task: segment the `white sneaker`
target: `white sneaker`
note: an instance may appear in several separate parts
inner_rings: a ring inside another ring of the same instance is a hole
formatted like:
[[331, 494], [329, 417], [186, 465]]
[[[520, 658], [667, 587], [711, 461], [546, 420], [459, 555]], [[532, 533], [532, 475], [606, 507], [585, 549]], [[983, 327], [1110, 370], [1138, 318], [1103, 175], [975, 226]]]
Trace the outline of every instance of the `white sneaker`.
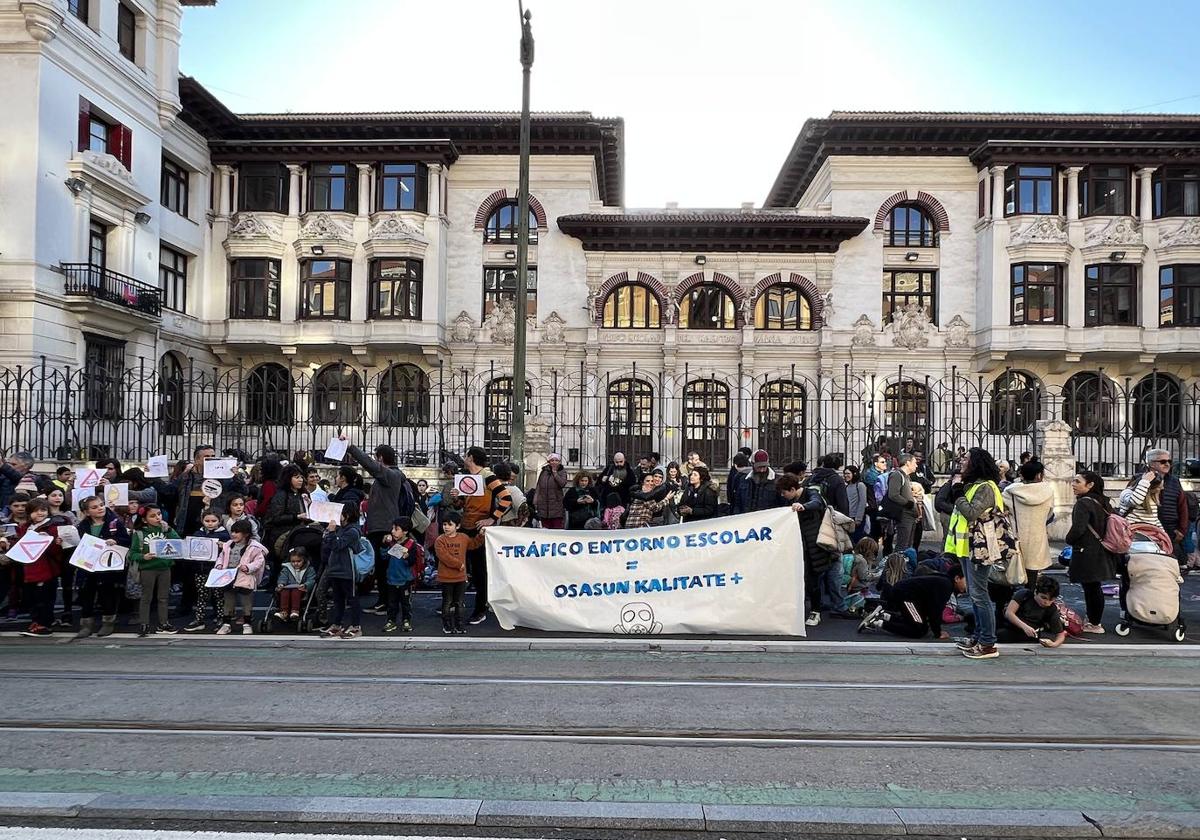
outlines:
[[1085, 633], [1101, 635], [1107, 633], [1102, 625], [1096, 624], [1084, 623], [1081, 631]]
[[252, 624], [248, 622], [242, 625], [242, 635], [252, 635], [253, 631]]
[[809, 612], [805, 622], [806, 626], [814, 627], [819, 625], [821, 620], [821, 616], [819, 612]]
[[229, 635], [232, 631], [231, 625], [228, 623], [223, 623], [216, 631], [216, 635]]

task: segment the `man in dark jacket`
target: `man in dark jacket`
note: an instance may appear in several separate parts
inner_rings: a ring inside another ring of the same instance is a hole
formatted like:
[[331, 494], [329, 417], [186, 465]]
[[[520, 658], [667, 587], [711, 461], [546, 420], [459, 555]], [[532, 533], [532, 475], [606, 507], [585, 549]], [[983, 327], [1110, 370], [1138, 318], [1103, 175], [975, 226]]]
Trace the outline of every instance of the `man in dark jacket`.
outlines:
[[0, 502], [0, 507], [5, 506], [19, 485], [32, 483], [38, 494], [46, 495], [55, 488], [53, 480], [47, 477], [31, 472], [34, 462], [33, 456], [27, 452], [17, 452], [7, 458], [6, 463], [0, 463], [0, 474], [8, 485], [7, 494]]
[[849, 516], [849, 505], [845, 482], [842, 472], [842, 458], [834, 454], [825, 454], [819, 459], [817, 467], [805, 482], [805, 487], [819, 487], [823, 499], [841, 513]]
[[608, 508], [607, 499], [608, 493], [616, 493], [621, 501], [621, 506], [628, 507], [630, 499], [630, 491], [635, 485], [635, 470], [628, 464], [625, 454], [617, 451], [598, 479], [598, 486], [599, 500], [604, 508]]
[[760, 449], [755, 451], [751, 459], [751, 472], [740, 484], [740, 512], [747, 513], [783, 506], [785, 501], [776, 489], [777, 476], [769, 463], [769, 454], [764, 450]]
[[802, 539], [803, 553], [803, 569], [805, 577], [805, 592], [811, 605], [806, 618], [806, 626], [815, 626], [819, 624], [823, 601], [820, 586], [820, 577], [831, 568], [835, 555], [817, 545], [818, 536], [826, 505], [817, 488], [803, 486], [795, 475], [786, 472], [777, 479], [776, 487], [782, 501], [797, 514]]
[[[398, 466], [398, 458], [395, 449], [387, 445], [379, 445], [374, 451], [374, 457], [368, 456], [363, 450], [351, 444], [347, 448], [348, 454], [373, 477], [367, 498], [366, 521], [364, 528], [366, 536], [375, 551], [378, 561], [384, 537], [390, 534], [393, 521], [401, 516], [410, 516], [412, 512], [410, 494], [406, 492], [407, 478]], [[385, 574], [378, 574], [377, 578], [379, 601], [369, 610], [376, 614], [386, 614], [388, 599], [388, 585]]]
[[1154, 449], [1147, 452], [1145, 458], [1150, 469], [1159, 475], [1163, 483], [1158, 509], [1158, 516], [1163, 529], [1172, 540], [1175, 556], [1181, 566], [1186, 565], [1186, 557], [1183, 550], [1183, 542], [1190, 526], [1188, 511], [1183, 489], [1180, 480], [1171, 472], [1172, 462], [1170, 453], [1161, 449]]
[[730, 506], [730, 513], [737, 514], [745, 512], [741, 509], [741, 488], [750, 471], [750, 457], [751, 453], [747, 448], [743, 448], [733, 458], [731, 467], [728, 473], [726, 483], [726, 498]]
[[961, 566], [952, 565], [945, 574], [921, 575], [900, 581], [891, 588], [884, 603], [866, 616], [857, 629], [860, 633], [867, 629], [882, 630], [904, 638], [919, 639], [930, 633], [935, 638], [948, 639], [949, 635], [942, 630], [942, 616], [952, 594], [967, 592], [966, 581]]

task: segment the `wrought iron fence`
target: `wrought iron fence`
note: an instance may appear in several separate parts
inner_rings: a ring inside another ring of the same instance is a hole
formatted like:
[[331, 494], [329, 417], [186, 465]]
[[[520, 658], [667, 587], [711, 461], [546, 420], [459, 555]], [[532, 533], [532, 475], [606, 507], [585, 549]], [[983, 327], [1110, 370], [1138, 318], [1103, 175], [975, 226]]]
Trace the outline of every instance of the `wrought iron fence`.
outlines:
[[[1117, 381], [1102, 370], [1081, 370], [1060, 386], [1046, 386], [1030, 374], [1014, 370], [983, 377], [958, 372], [937, 379], [900, 366], [894, 372], [860, 375], [846, 369], [836, 376], [812, 378], [796, 369], [767, 376], [723, 375], [685, 367], [672, 376], [638, 368], [597, 374], [581, 366], [527, 381], [528, 411], [549, 423], [549, 445], [572, 467], [596, 467], [618, 450], [634, 456], [657, 450], [669, 461], [694, 450], [715, 469], [723, 468], [740, 445], [766, 449], [778, 465], [836, 451], [857, 462], [881, 443], [923, 449], [936, 469], [944, 465], [946, 450], [979, 445], [1004, 458], [1037, 451], [1037, 421], [1057, 419], [1069, 424], [1077, 461], [1104, 474], [1129, 474], [1149, 447], [1162, 447], [1180, 458], [1194, 457], [1200, 447], [1200, 387], [1159, 372]], [[43, 365], [0, 369], [0, 450], [28, 450], [45, 462], [113, 457], [135, 463], [157, 453], [184, 459], [201, 442], [256, 458], [268, 452], [320, 451], [341, 430], [365, 448], [390, 443], [408, 466], [438, 466], [444, 450], [459, 452], [478, 443], [496, 458], [508, 453], [512, 411], [512, 372], [495, 365], [481, 372], [443, 366], [426, 372], [410, 364], [371, 370], [339, 362], [316, 371], [269, 364], [251, 368], [203, 368], [168, 357], [158, 366], [142, 364], [115, 377], [114, 372]]]

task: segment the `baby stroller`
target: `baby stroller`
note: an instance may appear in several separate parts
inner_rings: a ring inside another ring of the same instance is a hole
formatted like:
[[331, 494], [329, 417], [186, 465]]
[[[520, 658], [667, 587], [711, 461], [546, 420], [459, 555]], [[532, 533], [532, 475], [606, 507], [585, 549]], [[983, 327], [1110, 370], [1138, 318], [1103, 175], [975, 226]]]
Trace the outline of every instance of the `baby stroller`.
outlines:
[[1180, 588], [1183, 582], [1176, 557], [1163, 552], [1158, 542], [1139, 536], [1132, 544], [1128, 556], [1122, 566], [1119, 595], [1123, 614], [1115, 628], [1116, 635], [1126, 637], [1134, 626], [1167, 629], [1176, 642], [1184, 642], [1186, 634], [1186, 625], [1180, 610]]
[[[279, 559], [280, 564], [286, 563], [288, 555], [293, 548], [303, 548], [307, 554], [310, 564], [317, 572], [317, 583], [313, 589], [305, 594], [302, 612], [296, 631], [303, 634], [311, 629], [310, 616], [310, 607], [326, 584], [324, 567], [321, 561], [322, 528], [316, 524], [305, 524], [296, 527], [287, 535], [283, 542], [284, 549]], [[273, 626], [281, 624], [274, 614], [278, 609], [278, 593], [272, 588], [269, 606], [259, 624], [259, 632], [267, 633], [272, 631]]]

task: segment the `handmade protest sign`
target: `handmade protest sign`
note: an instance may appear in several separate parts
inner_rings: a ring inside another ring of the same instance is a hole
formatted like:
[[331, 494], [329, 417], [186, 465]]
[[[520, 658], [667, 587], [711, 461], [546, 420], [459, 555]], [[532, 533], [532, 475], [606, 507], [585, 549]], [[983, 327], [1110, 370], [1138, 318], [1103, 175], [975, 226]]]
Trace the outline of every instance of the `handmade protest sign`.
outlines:
[[218, 555], [220, 542], [215, 539], [200, 537], [192, 537], [187, 540], [186, 553], [188, 559], [201, 562], [216, 562]]
[[454, 486], [460, 495], [467, 496], [482, 496], [485, 492], [486, 486], [482, 476], [469, 474], [459, 474], [454, 476]]
[[103, 476], [103, 471], [95, 468], [85, 468], [75, 468], [75, 488], [94, 488], [98, 486], [100, 481]]
[[54, 541], [54, 537], [47, 533], [42, 533], [35, 531], [28, 531], [19, 541], [8, 550], [7, 555], [10, 559], [22, 564], [32, 564], [40, 558]]
[[219, 569], [214, 568], [210, 572], [204, 586], [211, 588], [223, 588], [233, 583], [236, 578], [237, 572], [237, 568]]
[[489, 600], [501, 626], [628, 635], [658, 635], [663, 633], [805, 635], [803, 551], [797, 516], [788, 508], [783, 508], [672, 526], [611, 531], [551, 531], [495, 526], [486, 529]]
[[152, 539], [148, 541], [147, 546], [151, 554], [158, 558], [183, 559], [184, 555], [184, 541], [175, 539]]
[[308, 515], [311, 520], [317, 522], [336, 522], [340, 524], [343, 508], [343, 504], [334, 502], [322, 501], [314, 501], [309, 506], [308, 511]]
[[129, 505], [129, 483], [122, 483], [120, 484], [109, 484], [103, 488], [103, 498], [106, 506], [110, 508]]
[[228, 479], [232, 478], [237, 465], [237, 460], [232, 458], [214, 459], [210, 458], [205, 461], [203, 477], [206, 479]]
[[204, 498], [209, 500], [214, 499], [220, 496], [223, 488], [219, 480], [213, 479], [209, 479], [202, 482], [201, 491]]
[[124, 569], [126, 556], [128, 549], [115, 545], [108, 545], [106, 541], [89, 534], [81, 537], [78, 546], [69, 563], [89, 572], [115, 571]]
[[84, 498], [97, 497], [103, 498], [102, 493], [96, 488], [74, 488], [72, 491], [72, 509], [76, 511], [82, 512], [80, 504]]
[[148, 478], [165, 478], [169, 476], [168, 455], [158, 455], [148, 459], [145, 475]]
[[80, 539], [79, 534], [75, 527], [69, 526], [67, 527], [60, 527], [58, 533], [63, 549], [69, 549], [78, 546]]
[[334, 436], [330, 440], [325, 449], [324, 456], [324, 460], [337, 463], [342, 461], [346, 455], [349, 443], [347, 440], [342, 440], [338, 437]]
[[129, 549], [118, 545], [105, 545], [95, 562], [93, 571], [120, 571], [125, 569], [127, 555]]

